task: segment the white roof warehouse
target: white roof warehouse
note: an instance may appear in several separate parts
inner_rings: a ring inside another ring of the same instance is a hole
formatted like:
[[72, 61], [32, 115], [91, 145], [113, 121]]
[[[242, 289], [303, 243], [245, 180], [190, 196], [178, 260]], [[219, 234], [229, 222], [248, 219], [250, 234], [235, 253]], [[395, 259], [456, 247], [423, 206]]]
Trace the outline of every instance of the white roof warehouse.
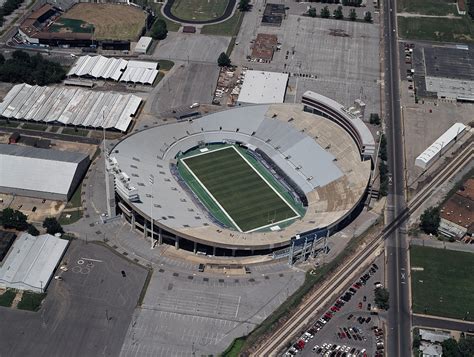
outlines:
[[49, 283], [55, 270], [66, 250], [69, 242], [48, 234], [40, 235], [36, 237], [23, 233], [12, 245], [3, 263], [0, 267], [0, 287], [5, 288], [13, 288], [23, 290], [29, 290], [37, 292], [43, 292]]
[[76, 88], [32, 86], [27, 84], [17, 84], [9, 91], [0, 105], [0, 116], [7, 118], [37, 122], [56, 123], [67, 125], [94, 128], [116, 129], [123, 132], [127, 131], [133, 118], [136, 114], [142, 101], [140, 97], [130, 94], [122, 94], [114, 92], [100, 92]]
[[66, 201], [73, 193], [86, 171], [90, 161], [87, 155], [79, 153], [36, 148], [16, 145], [0, 144], [0, 192], [8, 194], [54, 200]]

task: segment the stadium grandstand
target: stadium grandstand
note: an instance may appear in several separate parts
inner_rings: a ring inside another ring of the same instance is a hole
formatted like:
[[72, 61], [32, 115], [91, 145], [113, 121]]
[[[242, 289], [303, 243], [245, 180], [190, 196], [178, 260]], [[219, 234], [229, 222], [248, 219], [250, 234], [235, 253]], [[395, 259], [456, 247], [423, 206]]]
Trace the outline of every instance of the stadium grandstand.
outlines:
[[126, 132], [139, 109], [142, 99], [135, 95], [112, 92], [104, 92], [94, 91], [78, 88], [52, 87], [33, 86], [26, 84], [17, 84], [8, 92], [0, 106], [0, 116], [8, 119], [66, 125], [97, 129], [108, 129]]
[[[331, 234], [348, 224], [362, 209], [368, 191], [372, 169], [371, 157], [362, 153], [359, 145], [343, 126], [322, 116], [307, 112], [302, 104], [270, 104], [245, 106], [211, 114], [195, 119], [176, 122], [143, 130], [126, 137], [113, 148], [108, 163], [108, 169], [114, 175], [117, 209], [133, 228], [149, 239], [152, 233], [157, 242], [171, 244], [178, 248], [215, 255], [240, 256], [266, 254], [287, 248], [296, 236], [312, 241]], [[245, 197], [246, 205], [239, 204]]]
[[117, 58], [109, 58], [102, 56], [90, 56], [88, 55], [79, 57], [75, 64], [71, 68], [67, 74], [68, 77], [80, 77], [94, 79], [100, 79], [118, 81], [132, 83], [147, 84], [152, 85], [158, 74], [158, 63], [154, 62], [131, 60], [129, 61]]
[[[53, 24], [55, 20], [61, 16], [62, 12], [60, 9], [49, 4], [45, 4], [31, 13], [30, 16], [23, 21], [18, 30], [21, 40], [28, 44], [57, 46], [66, 45], [78, 47], [86, 47], [93, 44], [93, 31], [87, 32], [49, 32], [48, 27]], [[15, 42], [19, 42], [17, 38]]]

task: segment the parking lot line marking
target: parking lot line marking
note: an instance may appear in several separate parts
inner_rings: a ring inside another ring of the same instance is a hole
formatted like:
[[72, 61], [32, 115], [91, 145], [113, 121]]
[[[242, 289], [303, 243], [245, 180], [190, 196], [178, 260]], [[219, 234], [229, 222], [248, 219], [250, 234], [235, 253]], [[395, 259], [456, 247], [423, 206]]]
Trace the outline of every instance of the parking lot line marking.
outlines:
[[83, 257], [80, 259], [84, 260], [98, 262], [102, 262], [104, 261], [90, 258], [83, 258]]

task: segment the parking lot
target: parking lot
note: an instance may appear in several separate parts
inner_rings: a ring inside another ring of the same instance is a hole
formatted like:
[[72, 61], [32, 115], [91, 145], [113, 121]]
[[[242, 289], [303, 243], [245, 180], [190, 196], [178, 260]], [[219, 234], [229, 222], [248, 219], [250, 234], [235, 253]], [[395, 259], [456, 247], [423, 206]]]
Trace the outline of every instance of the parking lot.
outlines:
[[221, 276], [201, 274], [197, 272], [179, 273], [164, 267], [155, 270], [143, 302], [143, 306], [136, 310], [121, 352], [121, 356], [186, 356], [217, 355], [227, 348], [234, 338], [247, 334], [266, 317], [302, 284], [305, 273], [291, 270], [284, 262], [273, 266], [271, 271], [265, 266], [252, 267], [252, 273], [244, 276]]
[[[302, 4], [288, 3], [290, 7], [289, 14], [283, 22], [281, 27], [260, 26], [260, 17], [252, 11], [245, 18], [237, 39], [238, 44], [234, 49], [231, 57], [233, 62], [257, 70], [264, 70], [290, 73], [289, 88], [285, 102], [299, 102], [304, 91], [309, 90], [315, 91], [336, 100], [346, 106], [352, 106], [355, 99], [362, 99], [366, 104], [366, 113], [380, 113], [380, 64], [379, 57], [380, 35], [377, 24], [297, 16], [308, 3]], [[250, 55], [252, 42], [258, 33], [273, 34], [277, 35], [281, 48], [274, 53], [273, 60], [269, 63], [250, 62], [245, 58]], [[254, 7], [263, 7], [263, 3], [258, 1]], [[295, 5], [299, 8], [294, 10]], [[360, 8], [366, 10], [370, 8]]]
[[0, 356], [100, 356], [117, 356], [119, 352], [146, 277], [146, 270], [129, 262], [106, 248], [96, 244], [89, 244], [79, 241], [72, 241], [61, 263], [67, 267], [67, 271], [58, 270], [56, 274], [62, 277], [62, 280], [52, 280], [47, 292], [48, 294], [40, 311], [35, 313], [1, 308], [0, 328], [2, 332], [0, 343]]
[[314, 323], [297, 339], [293, 341], [293, 346], [285, 352], [288, 357], [296, 354], [304, 356], [343, 356], [347, 357], [358, 356], [383, 356], [383, 336], [382, 325], [378, 309], [374, 306], [374, 287], [383, 285], [383, 257], [377, 259], [375, 264], [362, 273], [359, 278], [341, 294], [340, 298], [333, 302], [324, 313], [316, 318]]

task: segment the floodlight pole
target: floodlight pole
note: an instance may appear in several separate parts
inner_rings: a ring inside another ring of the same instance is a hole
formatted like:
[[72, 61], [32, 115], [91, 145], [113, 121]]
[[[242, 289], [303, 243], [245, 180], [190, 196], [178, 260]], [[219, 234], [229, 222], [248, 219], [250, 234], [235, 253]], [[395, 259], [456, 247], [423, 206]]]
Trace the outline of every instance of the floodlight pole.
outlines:
[[102, 117], [103, 139], [103, 144], [104, 166], [104, 172], [106, 188], [106, 197], [107, 203], [106, 201], [108, 219], [109, 218], [111, 217], [110, 197], [109, 182], [109, 177], [107, 167], [107, 162], [108, 156], [106, 151], [105, 122], [104, 113], [107, 108], [105, 105], [102, 110]]
[[150, 237], [151, 245], [151, 249], [154, 249], [154, 228], [153, 209], [153, 196], [154, 176], [151, 174], [150, 173], [149, 180], [151, 188], [150, 207], [150, 212], [151, 232], [151, 239]]

